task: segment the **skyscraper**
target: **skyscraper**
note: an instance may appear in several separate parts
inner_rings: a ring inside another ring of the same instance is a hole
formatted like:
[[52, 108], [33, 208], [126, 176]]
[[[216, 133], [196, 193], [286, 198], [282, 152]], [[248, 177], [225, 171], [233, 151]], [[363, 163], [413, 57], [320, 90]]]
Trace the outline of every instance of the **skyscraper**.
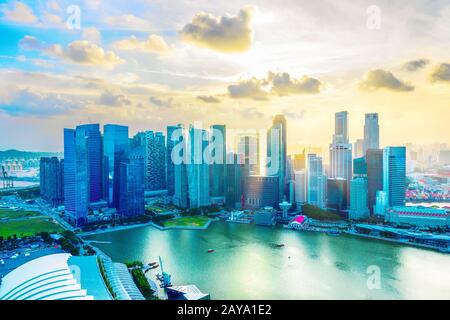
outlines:
[[405, 201], [406, 183], [406, 147], [385, 147], [383, 155], [383, 190], [387, 196], [387, 202], [388, 206], [403, 206]]
[[103, 148], [103, 155], [107, 158], [108, 164], [108, 199], [109, 203], [117, 203], [117, 199], [113, 199], [114, 195], [118, 196], [118, 180], [114, 181], [115, 172], [119, 173], [119, 166], [121, 161], [128, 156], [130, 142], [129, 144], [128, 127], [126, 126], [117, 125], [111, 124], [104, 125]]
[[325, 185], [326, 178], [323, 172], [322, 158], [314, 154], [308, 154], [307, 180], [307, 203], [316, 206], [320, 208], [325, 208]]
[[378, 113], [369, 113], [365, 115], [364, 136], [364, 154], [366, 153], [368, 149], [378, 149], [379, 147], [379, 132]]
[[271, 159], [270, 168], [268, 168], [268, 175], [273, 176], [279, 176], [279, 196], [280, 202], [288, 192], [287, 187], [286, 167], [287, 159], [287, 127], [286, 120], [284, 115], [276, 115], [273, 120], [273, 126], [269, 129], [267, 139], [267, 156]]
[[171, 138], [176, 129], [177, 131], [178, 126], [167, 126], [166, 147], [166, 187], [168, 191], [168, 196], [173, 196], [175, 193], [175, 168], [174, 163], [172, 160], [172, 151], [175, 145], [175, 141]]
[[117, 209], [117, 213], [121, 216], [127, 217], [144, 215], [145, 211], [145, 206], [144, 195], [145, 191], [144, 174], [144, 157], [138, 152], [135, 154], [131, 153], [128, 158], [122, 159], [120, 163], [119, 184], [119, 196]]
[[379, 149], [368, 149], [366, 153], [367, 174], [368, 184], [368, 206], [369, 210], [373, 215], [374, 211], [374, 207], [376, 203], [376, 196], [377, 192], [383, 190], [383, 150]]
[[356, 177], [351, 181], [350, 190], [350, 202], [349, 219], [356, 220], [364, 219], [369, 217], [369, 211], [367, 205], [368, 204], [367, 197], [367, 179], [361, 176], [360, 177]]
[[293, 168], [294, 172], [296, 171], [300, 171], [306, 168], [306, 154], [304, 149], [302, 154], [294, 154], [293, 159]]
[[182, 208], [189, 208], [188, 185], [187, 162], [189, 156], [187, 148], [188, 148], [188, 137], [185, 129], [183, 125], [179, 124], [175, 132], [178, 133], [171, 136], [174, 141], [174, 145], [180, 147], [179, 152], [173, 155], [173, 160], [177, 160], [177, 162], [174, 162], [174, 194], [173, 201], [174, 205], [178, 206]]
[[347, 194], [348, 191], [347, 180], [342, 178], [328, 178], [327, 181], [327, 208], [337, 211], [339, 213], [343, 214], [346, 209], [347, 209], [348, 205], [347, 200], [349, 197]]
[[364, 144], [364, 140], [362, 139], [357, 139], [354, 144], [354, 157], [356, 158], [363, 157], [365, 153]]
[[237, 153], [240, 157], [242, 155], [245, 163], [249, 166], [250, 174], [255, 175], [260, 175], [260, 154], [259, 135], [258, 134], [254, 135], [247, 135], [238, 137], [237, 149]]
[[145, 175], [146, 183], [146, 189], [150, 191], [160, 190], [164, 190], [166, 187], [166, 153], [165, 138], [163, 133], [159, 132], [147, 131], [146, 136]]
[[303, 170], [295, 171], [294, 176], [295, 186], [294, 184], [295, 202], [298, 204], [304, 204], [307, 200], [307, 193], [308, 195], [307, 188], [307, 173], [306, 169], [301, 169]]
[[214, 147], [213, 151], [211, 155], [213, 162], [211, 166], [210, 184], [211, 190], [211, 197], [225, 197], [225, 189], [226, 159], [226, 125], [212, 125], [211, 128], [211, 143]]
[[64, 203], [64, 187], [63, 189], [64, 160], [60, 161], [57, 157], [47, 158], [44, 157], [40, 159], [40, 192], [41, 198], [49, 202], [52, 206], [56, 206]]
[[244, 156], [232, 153], [228, 153], [227, 156], [228, 160], [226, 164], [226, 173], [225, 196], [225, 203], [227, 207], [232, 208], [241, 208], [243, 200], [246, 180], [249, 174], [249, 165], [245, 161]]
[[204, 151], [208, 146], [208, 134], [206, 130], [196, 128], [191, 125], [189, 132], [189, 147], [190, 153], [189, 162], [187, 168], [188, 186], [189, 208], [198, 208], [203, 206], [207, 206], [211, 204], [210, 193], [210, 180], [209, 182], [210, 175], [209, 171], [211, 166], [203, 158]]
[[[348, 137], [348, 115], [347, 111], [335, 113], [335, 132], [333, 136], [333, 140], [329, 147], [330, 155], [330, 159], [329, 178], [334, 179], [342, 178], [346, 180], [348, 189], [346, 194], [349, 198], [349, 184], [352, 177], [352, 146], [349, 142]], [[350, 202], [348, 197], [346, 203]]]
[[348, 143], [349, 139], [348, 130], [348, 112], [346, 111], [341, 111], [343, 112], [339, 112], [335, 113], [335, 132], [334, 136], [333, 141], [339, 143]]
[[101, 153], [102, 149], [101, 136], [98, 124], [79, 125], [74, 129], [64, 129], [64, 184], [65, 210], [71, 222], [77, 226], [82, 225], [86, 222], [87, 213], [90, 203], [100, 201], [102, 194], [102, 157]]

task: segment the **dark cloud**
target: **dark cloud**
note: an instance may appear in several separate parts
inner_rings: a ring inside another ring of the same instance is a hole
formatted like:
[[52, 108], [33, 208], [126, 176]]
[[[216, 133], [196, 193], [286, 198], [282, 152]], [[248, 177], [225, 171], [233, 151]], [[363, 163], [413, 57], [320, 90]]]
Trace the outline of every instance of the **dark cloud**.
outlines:
[[317, 94], [321, 92], [322, 82], [314, 78], [308, 76], [304, 76], [298, 79], [291, 77], [289, 73], [283, 72], [284, 73], [269, 72], [266, 78], [262, 79], [252, 78], [240, 81], [236, 84], [228, 86], [228, 93], [231, 98], [239, 99], [240, 98], [246, 98], [256, 100], [267, 100], [272, 95], [282, 96], [304, 94]]
[[207, 13], [203, 12], [196, 14], [192, 19], [191, 23], [185, 25], [180, 33], [182, 41], [201, 47], [211, 49], [217, 51], [229, 53], [236, 52], [243, 52], [249, 49], [252, 43], [253, 32], [251, 26], [253, 11], [253, 7], [245, 7], [239, 11], [238, 15], [230, 17], [224, 16], [217, 17]]
[[406, 83], [395, 77], [391, 72], [380, 69], [372, 70], [366, 72], [363, 80], [359, 83], [360, 89], [367, 90], [371, 90], [384, 89], [393, 91], [406, 92], [414, 90], [414, 86]]
[[430, 75], [430, 81], [433, 82], [450, 82], [450, 63], [444, 63], [437, 65], [432, 71]]
[[418, 60], [414, 60], [406, 62], [403, 66], [403, 70], [404, 69], [408, 71], [413, 72], [423, 68], [427, 65], [428, 65], [430, 61], [427, 59], [416, 59]]
[[198, 99], [206, 103], [219, 103], [222, 101], [218, 98], [213, 96], [200, 95], [202, 96], [197, 96], [197, 100]]
[[173, 106], [173, 98], [163, 99], [155, 97], [150, 97], [149, 100], [151, 103], [159, 107], [161, 107], [168, 108]]
[[121, 94], [114, 94], [108, 91], [104, 91], [101, 95], [98, 102], [103, 105], [116, 107], [127, 106], [131, 105], [131, 101]]

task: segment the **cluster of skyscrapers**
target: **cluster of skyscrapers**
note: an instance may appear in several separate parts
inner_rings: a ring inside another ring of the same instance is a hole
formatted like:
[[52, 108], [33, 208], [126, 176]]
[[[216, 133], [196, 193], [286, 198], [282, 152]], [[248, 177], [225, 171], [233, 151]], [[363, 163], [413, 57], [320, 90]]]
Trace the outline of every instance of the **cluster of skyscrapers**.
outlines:
[[284, 200], [299, 204], [307, 203], [323, 209], [329, 209], [353, 219], [365, 218], [372, 214], [381, 214], [386, 207], [404, 205], [406, 166], [405, 147], [388, 147], [380, 150], [378, 114], [365, 114], [364, 139], [358, 139], [353, 147], [349, 140], [348, 112], [335, 113], [335, 129], [329, 149], [329, 167], [325, 168], [321, 155], [312, 152], [287, 156], [287, 123], [284, 115], [276, 115], [271, 126], [267, 131], [266, 161], [260, 159], [260, 134], [243, 134], [235, 137], [234, 150], [227, 150], [227, 129], [225, 125], [213, 125], [207, 130], [190, 125], [188, 129], [182, 125], [168, 126], [166, 134], [152, 131], [140, 132], [130, 139], [128, 127], [110, 124], [103, 126], [103, 134], [98, 124], [80, 125], [73, 129], [64, 129], [64, 160], [45, 158], [41, 159], [41, 194], [54, 205], [64, 204], [66, 213], [72, 223], [79, 226], [86, 223], [88, 214], [93, 207], [107, 206], [116, 209], [118, 216], [136, 216], [144, 213], [144, 192], [168, 195], [175, 206], [188, 209], [198, 208], [216, 204], [232, 208], [244, 208], [255, 209], [269, 206], [276, 207]]
[[295, 202], [300, 203], [308, 203], [323, 209], [329, 209], [351, 219], [362, 219], [374, 215], [383, 215], [387, 207], [404, 205], [406, 182], [406, 147], [387, 147], [380, 150], [378, 114], [370, 113], [365, 115], [364, 139], [357, 139], [352, 150], [352, 145], [349, 141], [348, 128], [348, 113], [344, 111], [335, 114], [335, 130], [329, 149], [329, 166], [327, 171], [323, 166], [322, 158], [315, 154], [308, 154], [307, 163], [301, 164], [295, 162], [297, 154], [294, 158], [294, 168]]

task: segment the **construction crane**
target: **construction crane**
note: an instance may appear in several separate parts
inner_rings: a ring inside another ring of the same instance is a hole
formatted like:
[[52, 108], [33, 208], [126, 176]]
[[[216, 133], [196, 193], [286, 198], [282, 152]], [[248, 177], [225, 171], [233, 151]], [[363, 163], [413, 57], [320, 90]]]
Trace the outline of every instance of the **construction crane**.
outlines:
[[3, 189], [7, 189], [12, 188], [14, 187], [13, 178], [14, 177], [9, 176], [7, 172], [6, 171], [4, 166], [2, 166], [2, 171], [3, 185]]

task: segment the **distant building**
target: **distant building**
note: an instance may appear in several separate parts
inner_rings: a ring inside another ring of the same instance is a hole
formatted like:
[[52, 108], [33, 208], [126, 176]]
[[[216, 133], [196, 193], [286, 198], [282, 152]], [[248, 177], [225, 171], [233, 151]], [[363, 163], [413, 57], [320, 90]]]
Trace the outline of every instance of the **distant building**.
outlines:
[[146, 143], [146, 152], [144, 164], [145, 164], [145, 182], [146, 190], [153, 191], [158, 190], [162, 190], [166, 189], [166, 154], [165, 137], [163, 133], [159, 132], [147, 131], [145, 143]]
[[441, 150], [439, 154], [439, 161], [440, 165], [450, 165], [450, 150]]
[[366, 152], [367, 176], [368, 182], [368, 206], [369, 210], [373, 215], [374, 211], [374, 207], [376, 203], [376, 195], [378, 191], [383, 190], [383, 149], [368, 149]]
[[391, 223], [398, 225], [407, 225], [423, 227], [450, 227], [450, 212], [445, 209], [428, 208], [422, 207], [397, 206], [387, 209], [385, 216], [385, 221]]
[[379, 149], [379, 132], [378, 113], [369, 113], [365, 115], [364, 136], [364, 154], [366, 154], [367, 150], [372, 149]]
[[367, 179], [364, 177], [356, 177], [351, 181], [350, 192], [350, 202], [349, 219], [356, 220], [364, 219], [369, 217], [369, 211], [367, 205]]
[[187, 151], [188, 145], [188, 137], [184, 126], [180, 124], [176, 127], [179, 129], [179, 135], [174, 136], [171, 138], [175, 139], [175, 145], [179, 145], [182, 146], [180, 153], [175, 156], [180, 157], [180, 161], [174, 164], [174, 192], [173, 201], [174, 205], [178, 206], [182, 208], [189, 208], [188, 185], [187, 163], [188, 157]]
[[388, 201], [386, 192], [385, 192], [381, 190], [376, 192], [376, 202], [374, 208], [374, 214], [377, 216], [384, 216], [387, 208], [388, 206]]
[[145, 191], [144, 174], [144, 160], [142, 156], [133, 156], [132, 153], [128, 159], [123, 159], [120, 164], [119, 199], [117, 209], [117, 213], [121, 216], [127, 217], [144, 215], [145, 211], [145, 206], [144, 195]]
[[300, 171], [306, 168], [306, 154], [304, 150], [303, 153], [299, 154], [295, 154], [294, 153], [292, 163], [293, 161], [293, 170], [296, 171]]
[[274, 226], [276, 223], [276, 213], [273, 207], [264, 207], [254, 213], [254, 222], [256, 225], [269, 226]]
[[362, 139], [357, 139], [354, 144], [354, 158], [358, 158], [363, 157], [365, 153], [364, 150], [364, 140]]
[[337, 213], [342, 213], [346, 210], [348, 206], [347, 199], [349, 198], [347, 192], [348, 189], [347, 184], [347, 180], [342, 178], [329, 178], [327, 181], [327, 208], [339, 212]]
[[211, 128], [211, 135], [210, 140], [214, 140], [209, 143], [214, 146], [213, 153], [211, 155], [213, 162], [211, 166], [210, 175], [210, 187], [211, 197], [225, 197], [225, 184], [226, 162], [226, 125], [212, 125]]
[[325, 201], [326, 179], [323, 170], [322, 158], [314, 154], [308, 154], [307, 180], [307, 203], [318, 207], [322, 209], [326, 207]]
[[188, 189], [189, 208], [197, 208], [211, 205], [210, 190], [210, 166], [203, 157], [205, 150], [208, 146], [208, 135], [205, 130], [196, 128], [191, 125], [189, 132], [189, 146], [190, 154], [189, 161], [187, 165]]
[[260, 175], [260, 145], [259, 134], [254, 135], [250, 135], [240, 136], [238, 141], [237, 148], [237, 154], [241, 157], [242, 155], [244, 163], [248, 165], [251, 175]]
[[64, 160], [60, 160], [55, 157], [50, 158], [40, 158], [40, 190], [41, 198], [45, 200], [55, 207], [64, 204]]
[[119, 164], [122, 160], [121, 157], [126, 157], [129, 151], [130, 146], [130, 142], [128, 134], [129, 128], [126, 126], [110, 124], [104, 125], [103, 146], [103, 156], [107, 158], [108, 174], [108, 196], [107, 200], [111, 203], [117, 203], [117, 198], [115, 202], [113, 198], [117, 194], [118, 182], [120, 178], [118, 177], [114, 182], [115, 168], [117, 169]]
[[356, 176], [367, 176], [367, 165], [365, 157], [361, 157], [359, 158], [355, 158], [353, 161], [353, 175]]
[[273, 120], [273, 126], [268, 130], [267, 137], [267, 157], [272, 160], [268, 163], [267, 173], [271, 176], [278, 176], [279, 185], [278, 190], [279, 194], [278, 198], [281, 199], [288, 193], [287, 186], [287, 170], [286, 166], [287, 162], [287, 125], [285, 115], [276, 115]]
[[103, 172], [102, 167], [102, 141], [98, 123], [77, 126], [76, 129], [64, 129], [64, 195], [65, 211], [68, 216], [71, 223], [77, 226], [85, 224], [90, 202], [99, 202], [103, 196], [102, 189], [103, 184], [102, 175]]
[[270, 206], [273, 207], [277, 206], [279, 202], [279, 193], [278, 189], [279, 185], [277, 176], [249, 176], [246, 181], [245, 196], [245, 204], [246, 208], [257, 209]]
[[303, 169], [295, 172], [294, 177], [295, 177], [294, 184], [295, 201], [298, 205], [306, 203], [307, 201], [308, 190], [307, 189], [307, 169]]
[[249, 165], [245, 163], [244, 159], [238, 155], [231, 153], [230, 152], [227, 156], [229, 160], [226, 165], [226, 173], [225, 196], [225, 203], [227, 207], [235, 209], [240, 208], [244, 205], [243, 201], [246, 178], [249, 176]]
[[179, 128], [176, 126], [167, 126], [166, 147], [166, 187], [168, 191], [168, 196], [173, 196], [175, 193], [175, 167], [174, 163], [172, 159], [172, 151], [175, 145], [175, 141], [172, 139], [173, 133]]
[[388, 206], [403, 206], [405, 201], [406, 183], [406, 147], [385, 147], [383, 155], [383, 191], [385, 191], [387, 196]]

